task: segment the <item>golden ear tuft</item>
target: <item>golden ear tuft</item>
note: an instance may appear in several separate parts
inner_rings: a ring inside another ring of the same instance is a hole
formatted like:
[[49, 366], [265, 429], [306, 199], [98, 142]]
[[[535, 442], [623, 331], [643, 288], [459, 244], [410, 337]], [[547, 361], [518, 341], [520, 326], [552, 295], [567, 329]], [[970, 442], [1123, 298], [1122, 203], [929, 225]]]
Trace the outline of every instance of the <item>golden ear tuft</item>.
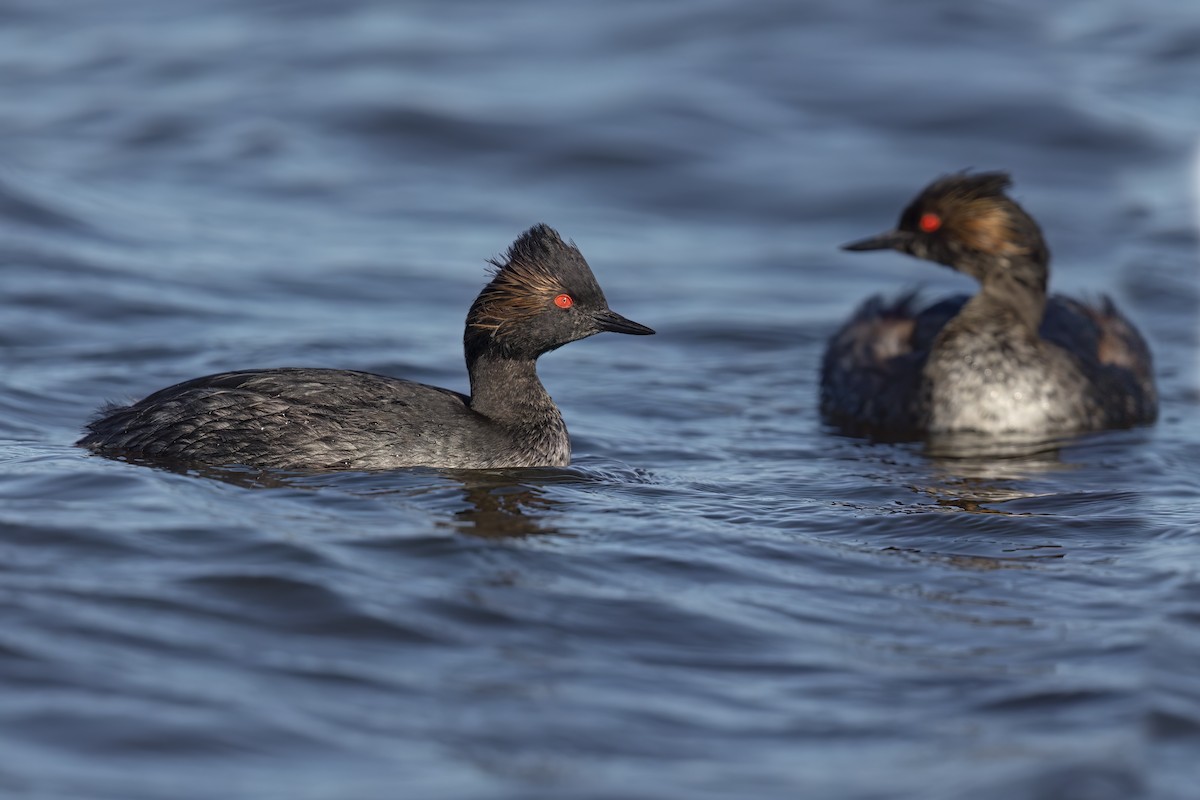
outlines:
[[536, 266], [521, 261], [510, 261], [506, 264], [492, 263], [496, 268], [493, 279], [481, 293], [472, 309], [469, 324], [474, 327], [495, 331], [510, 323], [531, 318], [544, 311], [551, 298], [563, 291], [558, 281], [544, 270]]
[[987, 253], [1002, 256], [1014, 256], [1028, 254], [1028, 248], [1018, 244], [1019, 237], [1008, 209], [1002, 202], [993, 197], [984, 197], [965, 201], [955, 209], [952, 223], [957, 234], [969, 247]]
[[979, 251], [1002, 256], [1014, 256], [1028, 253], [1028, 249], [1017, 243], [1020, 239], [1012, 213], [1014, 205], [1004, 192], [1012, 186], [1008, 173], [997, 171], [981, 173], [958, 173], [943, 177], [927, 187], [922, 196], [925, 213], [918, 224], [927, 232], [931, 232], [924, 225], [926, 217], [938, 219], [937, 228], [957, 237], [968, 246]]

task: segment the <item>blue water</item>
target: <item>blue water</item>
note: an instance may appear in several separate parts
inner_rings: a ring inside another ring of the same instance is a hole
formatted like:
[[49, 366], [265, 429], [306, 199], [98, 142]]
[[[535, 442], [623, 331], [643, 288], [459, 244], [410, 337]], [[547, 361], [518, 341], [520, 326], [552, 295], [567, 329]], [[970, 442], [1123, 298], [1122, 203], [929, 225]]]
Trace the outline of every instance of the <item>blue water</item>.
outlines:
[[[1037, 2], [552, 2], [9, 0], [0, 6], [0, 797], [43, 799], [708, 798], [1191, 800], [1200, 784], [1200, 399], [1196, 371], [1200, 7], [1189, 0]], [[1041, 221], [1054, 252], [1055, 289], [1113, 296], [1148, 336], [1157, 358], [1163, 414], [1154, 428], [1083, 436], [1037, 454], [944, 457], [917, 445], [874, 444], [834, 434], [816, 415], [816, 375], [824, 340], [866, 295], [924, 286], [930, 296], [971, 286], [947, 271], [889, 254], [840, 253], [837, 244], [885, 229], [924, 182], [963, 167], [1011, 169], [1019, 201]], [[473, 474], [420, 470], [315, 476], [178, 473], [91, 457], [71, 445], [96, 407], [217, 370], [289, 365], [367, 369], [465, 390], [460, 327], [491, 258], [538, 220], [577, 241], [617, 311], [659, 330], [657, 337], [600, 336], [546, 356], [540, 369], [572, 432], [577, 459], [570, 469]]]

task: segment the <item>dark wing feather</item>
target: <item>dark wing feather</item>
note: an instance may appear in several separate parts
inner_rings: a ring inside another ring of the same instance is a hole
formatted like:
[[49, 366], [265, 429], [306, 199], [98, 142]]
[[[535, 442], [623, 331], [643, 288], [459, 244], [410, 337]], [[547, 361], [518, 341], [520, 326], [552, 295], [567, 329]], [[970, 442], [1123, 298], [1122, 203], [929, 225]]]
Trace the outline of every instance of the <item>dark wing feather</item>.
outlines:
[[1106, 412], [1108, 427], [1122, 427], [1153, 422], [1157, 415], [1157, 400], [1152, 357], [1148, 345], [1132, 323], [1119, 311], [1108, 297], [1100, 297], [1096, 302], [1084, 302], [1056, 294], [1049, 300], [1040, 331], [1042, 337], [1074, 355], [1079, 361], [1085, 373], [1096, 388]]
[[[830, 340], [822, 364], [821, 407], [826, 419], [852, 432], [912, 433], [924, 428], [921, 373], [936, 336], [970, 298], [965, 295], [948, 297], [918, 312], [914, 292], [889, 303], [879, 297], [870, 298]], [[1145, 340], [1107, 297], [1090, 304], [1056, 294], [1049, 298], [1039, 335], [1074, 356], [1102, 399], [1110, 428], [1153, 422], [1158, 412], [1152, 358]]]
[[88, 433], [78, 444], [93, 450], [125, 453], [152, 458], [284, 468], [295, 467], [319, 468], [369, 464], [390, 439], [379, 435], [381, 427], [401, 424], [412, 415], [403, 411], [418, 400], [422, 418], [445, 419], [469, 413], [468, 398], [456, 392], [369, 373], [300, 368], [230, 372], [200, 378], [165, 388], [132, 405], [106, 410], [88, 426]]
[[917, 297], [915, 291], [890, 302], [877, 296], [866, 301], [830, 340], [823, 359], [821, 383], [821, 410], [829, 421], [853, 432], [886, 432], [896, 434], [919, 431], [924, 426], [920, 376], [934, 338], [967, 300], [966, 296], [948, 298], [920, 311], [916, 311]]

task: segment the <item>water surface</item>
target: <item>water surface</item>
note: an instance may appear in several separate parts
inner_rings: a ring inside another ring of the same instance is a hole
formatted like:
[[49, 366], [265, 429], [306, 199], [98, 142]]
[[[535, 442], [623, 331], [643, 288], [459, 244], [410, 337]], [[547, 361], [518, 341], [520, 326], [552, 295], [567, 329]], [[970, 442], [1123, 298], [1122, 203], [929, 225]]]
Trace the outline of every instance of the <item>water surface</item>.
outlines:
[[[0, 795], [27, 798], [994, 798], [1193, 798], [1200, 733], [1200, 582], [1195, 163], [1200, 10], [1190, 2], [949, 3], [613, 2], [193, 2], [26, 0], [0, 5], [0, 360]], [[1018, 199], [1042, 222], [1054, 253], [1057, 290], [1111, 294], [1147, 334], [1158, 360], [1163, 416], [1154, 428], [1091, 435], [1031, 451], [949, 452], [837, 436], [816, 415], [816, 373], [824, 340], [865, 295], [925, 286], [929, 296], [970, 287], [947, 271], [889, 254], [839, 253], [836, 244], [884, 229], [925, 181], [961, 167], [1011, 169]], [[229, 368], [300, 365], [374, 370], [465, 390], [460, 326], [490, 258], [536, 221], [549, 222], [583, 249], [615, 309], [660, 331], [654, 338], [600, 336], [550, 354], [540, 368], [572, 431], [577, 459], [570, 469], [470, 474], [418, 470], [314, 476], [175, 472], [90, 457], [70, 444], [102, 401], [132, 399], [179, 380]]]

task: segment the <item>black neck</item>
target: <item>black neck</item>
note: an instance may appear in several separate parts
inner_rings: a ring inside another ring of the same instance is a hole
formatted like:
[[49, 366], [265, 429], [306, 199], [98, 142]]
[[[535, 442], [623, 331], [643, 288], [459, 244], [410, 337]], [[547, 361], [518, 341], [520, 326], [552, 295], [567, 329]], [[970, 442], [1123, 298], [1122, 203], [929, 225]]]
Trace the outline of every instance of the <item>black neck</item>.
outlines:
[[527, 359], [512, 359], [485, 352], [477, 355], [468, 354], [468, 367], [471, 389], [471, 409], [500, 423], [517, 424], [535, 418], [547, 408], [557, 410], [537, 375], [535, 361]]
[[1009, 325], [1014, 321], [1027, 331], [1036, 334], [1041, 323], [1046, 304], [1048, 270], [1044, 261], [1036, 257], [1020, 255], [1004, 257], [988, 269], [981, 282], [981, 290], [957, 316], [976, 325]]

